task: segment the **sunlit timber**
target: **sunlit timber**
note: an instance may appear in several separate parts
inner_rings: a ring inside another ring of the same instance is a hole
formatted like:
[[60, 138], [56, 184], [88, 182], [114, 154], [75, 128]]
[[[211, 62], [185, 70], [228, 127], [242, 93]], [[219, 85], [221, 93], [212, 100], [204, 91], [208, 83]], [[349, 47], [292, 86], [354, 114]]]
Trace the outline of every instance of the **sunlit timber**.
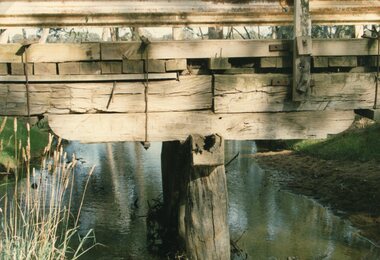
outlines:
[[[20, 0], [16, 1], [0, 1], [0, 23], [1, 27], [22, 26], [105, 26], [115, 26], [119, 25], [134, 26], [186, 25], [245, 24], [258, 24], [262, 25], [289, 24], [293, 23], [293, 6], [287, 3], [292, 1], [263, 0], [257, 1], [203, 1], [199, 0], [171, 1], [167, 0], [155, 1], [77, 1], [31, 1]], [[313, 23], [320, 24], [364, 24], [380, 22], [380, 1], [360, 1], [310, 0], [310, 9]]]

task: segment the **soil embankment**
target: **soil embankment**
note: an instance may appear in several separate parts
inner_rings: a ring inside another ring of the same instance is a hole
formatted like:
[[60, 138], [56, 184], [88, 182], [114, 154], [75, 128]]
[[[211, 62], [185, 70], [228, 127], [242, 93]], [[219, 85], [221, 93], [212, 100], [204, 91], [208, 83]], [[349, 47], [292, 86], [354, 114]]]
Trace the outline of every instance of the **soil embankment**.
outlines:
[[278, 152], [268, 152], [255, 154], [254, 156], [259, 163], [267, 167], [278, 171], [283, 187], [292, 191], [313, 197], [339, 214], [349, 219], [354, 225], [360, 229], [363, 235], [371, 240], [378, 245], [380, 245], [380, 163], [375, 160], [365, 162], [353, 161], [326, 160], [291, 151], [282, 151]]

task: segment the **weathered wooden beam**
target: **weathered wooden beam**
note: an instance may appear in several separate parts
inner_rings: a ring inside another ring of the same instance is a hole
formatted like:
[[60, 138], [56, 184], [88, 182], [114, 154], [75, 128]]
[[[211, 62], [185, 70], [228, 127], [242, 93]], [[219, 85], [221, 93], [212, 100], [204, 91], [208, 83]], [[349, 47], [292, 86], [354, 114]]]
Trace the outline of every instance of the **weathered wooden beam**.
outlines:
[[294, 29], [293, 52], [293, 73], [292, 96], [293, 101], [298, 101], [305, 100], [309, 94], [310, 89], [311, 73], [311, 56], [312, 52], [311, 29], [311, 20], [309, 8], [309, 0], [294, 0]]
[[7, 75], [8, 73], [8, 67], [7, 63], [0, 63], [0, 75]]
[[[82, 1], [31, 1], [23, 0], [11, 1], [0, 1], [0, 24], [5, 27], [14, 26], [34, 26], [45, 27], [68, 26], [113, 26], [122, 25], [138, 27], [168, 25], [192, 25], [249, 24], [272, 25], [292, 23], [293, 7], [288, 5], [291, 1], [280, 2], [271, 0], [249, 1], [221, 1], [183, 0], [139, 1], [135, 0], [127, 1], [92, 1], [88, 0]], [[325, 0], [311, 0], [310, 7], [313, 23], [318, 24], [368, 24], [380, 22], [380, 1], [372, 0], [370, 4], [366, 1], [361, 0], [357, 1], [349, 0], [345, 1]]]
[[[225, 137], [226, 140], [248, 140], [271, 139], [291, 139], [324, 138], [329, 134], [335, 134], [343, 131], [349, 127], [353, 121], [354, 117], [353, 111], [326, 111], [282, 113], [254, 113], [232, 114], [217, 114], [206, 112], [175, 112], [149, 113], [149, 123], [147, 128], [150, 141], [185, 140], [190, 133], [198, 133], [202, 135], [209, 135], [216, 132]], [[63, 138], [70, 140], [78, 140], [82, 142], [105, 142], [128, 141], [145, 141], [145, 119], [142, 113], [131, 113], [129, 114], [89, 114], [49, 115], [49, 124], [54, 133]]]
[[[274, 57], [289, 56], [292, 49], [292, 41], [286, 40], [204, 40], [202, 41], [153, 41], [150, 46], [148, 54], [150, 59], [182, 59], [213, 58], [220, 55], [222, 50], [222, 57], [229, 58], [234, 57], [238, 58], [245, 57]], [[141, 42], [117, 42], [113, 43], [101, 43], [101, 52], [99, 49], [99, 44], [91, 44], [87, 43], [79, 44], [33, 44], [28, 50], [28, 62], [58, 62], [81, 61], [91, 61], [101, 59], [105, 61], [120, 61], [126, 58], [136, 60], [142, 59], [141, 53], [138, 52]], [[313, 39], [312, 56], [356, 56], [377, 55], [377, 42], [367, 39]], [[16, 54], [21, 47], [21, 44], [0, 44], [0, 63], [7, 63], [22, 62], [21, 57]], [[287, 46], [285, 51], [277, 50], [271, 52], [271, 46], [279, 46]]]
[[[202, 58], [213, 58], [220, 55], [221, 49], [223, 57], [227, 58], [234, 57], [269, 57], [288, 56], [292, 50], [292, 41], [286, 40], [205, 40], [201, 41], [178, 41], [152, 42], [149, 49], [149, 59], [176, 59], [187, 58], [191, 59]], [[368, 39], [336, 39], [332, 40], [320, 39], [313, 39], [312, 52], [312, 56], [354, 56], [377, 55], [377, 43]], [[127, 52], [129, 59], [141, 59], [141, 54], [137, 51], [140, 43], [132, 42], [124, 42], [120, 43], [101, 43], [102, 60], [122, 60]], [[277, 45], [288, 46], [285, 51], [271, 51], [269, 47]]]
[[311, 89], [310, 94], [307, 100], [300, 102], [292, 102], [291, 97], [291, 75], [281, 74], [261, 74], [239, 75], [214, 75], [214, 112], [219, 113], [265, 112], [294, 111], [329, 110], [349, 110], [363, 108], [372, 108], [375, 97], [375, 73], [317, 73], [312, 75], [312, 80], [314, 84]]
[[[144, 92], [144, 86], [142, 82], [120, 82], [115, 84], [112, 82], [105, 82], [103, 83], [68, 83], [30, 84], [29, 89], [31, 114], [36, 115], [51, 112], [62, 114], [71, 113], [124, 112], [122, 113], [144, 112], [145, 107]], [[212, 99], [211, 76], [191, 76], [184, 77], [179, 81], [174, 80], [164, 81], [153, 81], [149, 83], [148, 93], [149, 101], [148, 105], [149, 111], [155, 112], [160, 111], [180, 111], [203, 110], [211, 109], [212, 103]], [[24, 84], [0, 84], [0, 107], [5, 108], [0, 110], [0, 115], [25, 115], [26, 109], [26, 90]], [[108, 107], [107, 106], [113, 88], [113, 97]]]
[[[145, 80], [145, 74], [114, 74], [110, 75], [29, 75], [29, 82], [88, 82], [111, 81], [124, 81]], [[175, 79], [177, 78], [177, 73], [152, 73], [148, 75], [150, 80]], [[25, 82], [25, 76], [15, 76], [7, 75], [5, 76], [0, 76], [0, 83], [17, 83], [17, 82], [21, 83]]]

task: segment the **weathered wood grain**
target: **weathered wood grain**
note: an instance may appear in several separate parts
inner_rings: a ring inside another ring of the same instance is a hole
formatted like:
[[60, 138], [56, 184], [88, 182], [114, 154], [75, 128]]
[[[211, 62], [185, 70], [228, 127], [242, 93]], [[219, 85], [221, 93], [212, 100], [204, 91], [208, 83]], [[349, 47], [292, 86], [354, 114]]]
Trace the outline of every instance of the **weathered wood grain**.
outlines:
[[[54, 44], [33, 44], [28, 48], [27, 53], [28, 62], [60, 62], [77, 61], [100, 60], [100, 43], [84, 43], [80, 44], [64, 43], [56, 43]], [[20, 44], [0, 44], [0, 62], [21, 62], [21, 56], [18, 56], [17, 53], [21, 46]]]
[[167, 60], [165, 64], [166, 68], [166, 71], [170, 72], [171, 71], [182, 71], [187, 69], [187, 60], [185, 59], [175, 59], [173, 60]]
[[55, 63], [34, 63], [34, 74], [37, 75], [56, 75], [57, 73], [57, 64]]
[[[11, 63], [11, 74], [14, 75], [25, 75], [25, 70], [24, 64], [22, 63]], [[33, 75], [33, 70], [34, 64], [30, 63], [28, 63], [27, 66], [28, 66], [27, 71], [28, 71], [28, 75]], [[25, 81], [25, 76], [24, 77], [23, 77]]]
[[309, 90], [310, 92], [311, 68], [311, 51], [312, 47], [311, 34], [311, 18], [309, 8], [309, 0], [294, 0], [294, 30], [293, 53], [293, 68], [292, 101], [301, 101], [306, 100]]
[[58, 74], [63, 75], [79, 75], [80, 73], [80, 67], [79, 62], [66, 62], [62, 63], [58, 63]]
[[[88, 82], [111, 81], [126, 81], [145, 80], [145, 74], [113, 74], [111, 75], [42, 75], [44, 76], [38, 75], [29, 75], [29, 82]], [[149, 75], [149, 79], [152, 80], [177, 79], [177, 74], [175, 73], [153, 73]], [[9, 76], [0, 76], [0, 82], [22, 83], [25, 82], [25, 76], [13, 76], [7, 75]]]
[[[217, 133], [229, 140], [288, 139], [323, 138], [330, 134], [335, 134], [345, 130], [350, 126], [354, 118], [354, 111], [318, 111], [314, 112], [272, 113], [215, 114], [208, 112], [173, 112], [149, 113], [148, 135], [150, 141], [184, 140], [192, 133], [197, 133], [201, 135], [209, 135], [213, 133]], [[142, 113], [131, 113], [127, 114], [91, 114], [49, 115], [49, 125], [56, 135], [69, 140], [78, 140], [82, 142], [104, 142], [127, 141], [144, 141], [145, 135], [145, 119]]]
[[[292, 24], [293, 5], [289, 6], [293, 1], [283, 1], [282, 5], [272, 0], [248, 1], [204, 1], [200, 0], [130, 1], [43, 1], [13, 1], [7, 0], [0, 2], [0, 22], [4, 27], [13, 26], [23, 27], [28, 26], [48, 27], [71, 26], [113, 26], [124, 25], [137, 27], [167, 25], [182, 25], [187, 26], [191, 24], [197, 25], [202, 24], [210, 25], [229, 24], [267, 24]], [[310, 5], [314, 23], [333, 24], [378, 24], [380, 19], [380, 4], [378, 0], [373, 0], [368, 5], [368, 1], [359, 0], [355, 1], [313, 0]]]
[[375, 73], [323, 73], [311, 75], [314, 83], [307, 100], [300, 102], [291, 102], [291, 88], [289, 85], [281, 86], [274, 86], [274, 82], [291, 82], [290, 76], [285, 74], [263, 74], [229, 75], [214, 75], [214, 82], [215, 86], [214, 93], [214, 109], [216, 113], [255, 112], [299, 111], [316, 110], [348, 110], [362, 108], [369, 108], [373, 106], [375, 91]]
[[329, 57], [329, 67], [356, 67], [358, 64], [357, 57], [349, 56], [347, 57]]
[[[62, 114], [71, 113], [121, 112], [126, 113], [143, 112], [145, 109], [144, 90], [144, 86], [142, 82], [116, 83], [112, 100], [108, 108], [107, 105], [114, 85], [113, 81], [108, 83], [102, 83], [34, 84], [29, 85], [31, 114], [36, 115], [51, 112]], [[211, 87], [212, 81], [211, 76], [198, 76], [196, 77], [185, 77], [180, 81], [175, 80], [150, 82], [148, 89], [149, 100], [148, 107], [149, 111], [179, 111], [202, 110], [211, 109], [212, 103], [212, 91]], [[24, 84], [0, 84], [0, 88], [2, 91], [0, 95], [0, 107], [14, 107], [11, 113], [8, 109], [0, 110], [0, 115], [25, 115], [26, 97], [26, 90]], [[22, 104], [25, 106], [20, 105], [14, 106], [14, 104]]]
[[133, 73], [131, 74], [138, 73], [144, 73], [144, 61], [142, 60], [130, 60], [124, 59], [123, 62], [123, 73]]
[[16, 55], [16, 53], [20, 50], [21, 46], [21, 44], [0, 44], [0, 62], [9, 63], [17, 63], [22, 62], [22, 56], [20, 55]]
[[[288, 56], [292, 48], [292, 41], [286, 40], [208, 40], [196, 41], [153, 41], [149, 48], [149, 59], [156, 59], [207, 58], [213, 58], [220, 55], [221, 49], [223, 57], [265, 57]], [[313, 39], [312, 52], [312, 56], [354, 56], [377, 55], [377, 46], [375, 41], [371, 41], [367, 39]], [[140, 42], [120, 42], [116, 43], [101, 43], [102, 60], [121, 60], [128, 55], [127, 59], [143, 59], [142, 55], [137, 51], [140, 46]], [[289, 46], [288, 51], [270, 51], [268, 46], [281, 44]]]
[[103, 61], [101, 64], [101, 73], [104, 74], [121, 74], [122, 72], [122, 62], [118, 61]]
[[8, 68], [7, 63], [0, 63], [0, 75], [7, 75], [8, 73]]
[[[153, 41], [150, 46], [148, 55], [150, 59], [181, 59], [213, 58], [220, 55], [221, 49], [223, 57], [227, 58], [232, 57], [267, 57], [288, 56], [292, 48], [291, 41], [285, 40], [210, 40], [194, 41]], [[101, 59], [107, 61], [111, 61], [127, 59], [140, 59], [145, 58], [137, 51], [140, 47], [140, 42], [117, 42], [111, 43], [55, 44], [33, 44], [28, 50], [28, 62], [57, 62], [80, 61], [91, 61], [100, 59], [100, 54], [99, 45], [101, 45]], [[354, 56], [377, 55], [377, 47], [376, 42], [368, 39], [313, 39], [312, 56]], [[17, 56], [16, 52], [20, 49], [21, 45], [17, 44], [0, 44], [0, 63], [21, 62], [21, 56]], [[270, 51], [269, 46], [275, 44], [284, 44], [290, 46], [288, 51]]]
[[181, 77], [179, 81], [165, 81], [150, 83], [149, 84], [148, 92], [149, 96], [148, 111], [174, 111], [197, 110], [211, 109], [212, 105], [212, 76], [188, 76], [186, 77]]

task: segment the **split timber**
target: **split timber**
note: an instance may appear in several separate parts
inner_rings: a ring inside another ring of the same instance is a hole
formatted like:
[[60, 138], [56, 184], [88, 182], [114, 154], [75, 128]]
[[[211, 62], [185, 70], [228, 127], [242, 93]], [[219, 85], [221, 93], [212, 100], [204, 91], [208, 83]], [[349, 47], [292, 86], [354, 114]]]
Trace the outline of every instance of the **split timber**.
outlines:
[[[376, 97], [375, 80], [375, 56], [377, 52], [377, 42], [366, 39], [345, 40], [313, 40], [310, 91], [302, 101], [292, 101], [292, 42], [280, 40], [221, 40], [152, 42], [148, 50], [149, 66], [144, 65], [146, 54], [139, 51], [141, 42], [63, 44], [32, 44], [22, 56], [15, 55], [22, 46], [18, 44], [0, 44], [0, 115], [28, 116], [27, 96], [30, 99], [29, 111], [31, 115], [48, 115], [51, 128], [64, 138], [89, 142], [126, 141], [144, 141], [146, 131], [150, 141], [184, 140], [194, 132], [205, 136], [217, 132], [227, 139], [245, 140], [250, 139], [279, 139], [320, 138], [345, 130], [354, 118], [353, 109], [372, 109]], [[29, 95], [25, 88], [24, 61], [28, 64]], [[149, 80], [147, 95], [148, 124], [145, 120], [146, 99], [144, 93], [146, 78]]]

